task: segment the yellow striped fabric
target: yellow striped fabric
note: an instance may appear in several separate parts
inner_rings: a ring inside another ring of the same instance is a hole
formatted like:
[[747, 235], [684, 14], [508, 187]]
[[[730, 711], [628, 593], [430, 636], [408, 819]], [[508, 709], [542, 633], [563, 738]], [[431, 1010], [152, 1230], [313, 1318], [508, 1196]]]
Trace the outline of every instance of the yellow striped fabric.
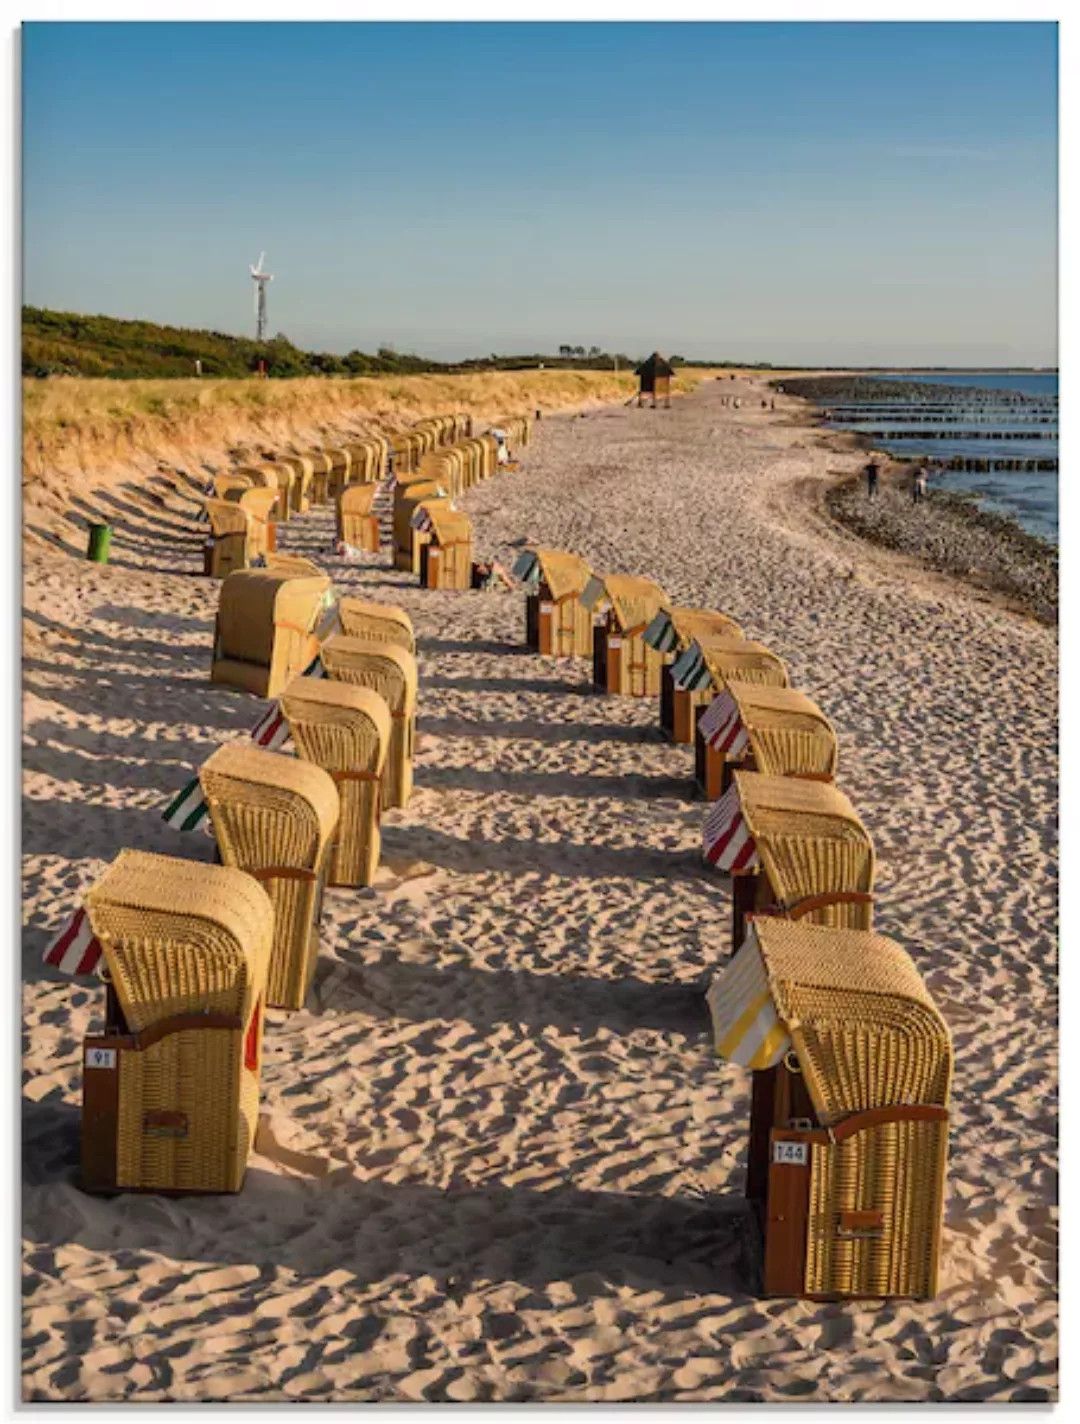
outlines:
[[706, 996], [712, 1019], [715, 1045], [718, 1055], [745, 1068], [759, 1070], [769, 1068], [780, 1062], [792, 1042], [786, 1026], [778, 1016], [756, 935], [751, 929], [739, 950], [725, 970], [714, 979]]

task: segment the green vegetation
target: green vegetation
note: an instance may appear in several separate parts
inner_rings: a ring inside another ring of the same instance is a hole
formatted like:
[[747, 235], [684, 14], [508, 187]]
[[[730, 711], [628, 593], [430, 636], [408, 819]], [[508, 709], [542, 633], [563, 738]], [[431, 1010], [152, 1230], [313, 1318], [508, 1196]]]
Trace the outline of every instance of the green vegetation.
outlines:
[[332, 353], [302, 351], [281, 334], [260, 346], [253, 340], [212, 331], [163, 326], [156, 323], [65, 313], [24, 306], [22, 330], [22, 370], [25, 377], [73, 375], [127, 379], [244, 378], [256, 373], [262, 360], [270, 377], [405, 375], [545, 368], [579, 370], [631, 370], [639, 361], [622, 353], [608, 354], [597, 349], [562, 347], [556, 356], [541, 354], [474, 358], [458, 363], [443, 363], [383, 347], [374, 356], [355, 349], [343, 357]]

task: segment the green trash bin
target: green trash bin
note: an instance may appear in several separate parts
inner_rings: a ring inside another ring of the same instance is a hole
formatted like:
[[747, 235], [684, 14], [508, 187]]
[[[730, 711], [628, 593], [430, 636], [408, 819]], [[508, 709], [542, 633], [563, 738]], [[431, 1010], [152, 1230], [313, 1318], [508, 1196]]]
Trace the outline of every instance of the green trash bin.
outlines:
[[89, 537], [87, 553], [87, 559], [104, 565], [108, 562], [112, 532], [111, 526], [101, 523], [91, 523], [89, 527]]

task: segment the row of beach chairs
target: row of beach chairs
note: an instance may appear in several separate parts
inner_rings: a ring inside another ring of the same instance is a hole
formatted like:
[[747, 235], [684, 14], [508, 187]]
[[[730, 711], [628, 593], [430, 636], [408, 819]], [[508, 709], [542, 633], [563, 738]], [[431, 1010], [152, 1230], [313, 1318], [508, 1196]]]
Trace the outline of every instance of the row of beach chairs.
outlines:
[[[89, 1191], [219, 1192], [240, 1190], [257, 1125], [263, 1028], [267, 1008], [294, 1012], [304, 1005], [315, 971], [324, 888], [372, 885], [380, 859], [382, 811], [407, 806], [412, 791], [418, 681], [413, 628], [404, 609], [335, 595], [329, 576], [313, 560], [276, 551], [276, 525], [334, 498], [339, 539], [357, 548], [378, 549], [371, 498], [390, 466], [400, 481], [432, 470], [455, 495], [495, 470], [507, 436], [472, 438], [470, 418], [455, 414], [423, 422], [389, 442], [377, 436], [326, 450], [274, 457], [219, 475], [206, 505], [211, 527], [206, 572], [221, 578], [210, 671], [211, 681], [242, 689], [270, 704], [247, 738], [221, 745], [162, 812], [177, 830], [211, 829], [217, 863], [122, 850], [45, 952], [45, 961], [71, 975], [99, 974], [106, 984], [104, 1030], [85, 1039], [81, 1184]], [[520, 444], [527, 440], [527, 423], [506, 422]]]
[[513, 572], [526, 589], [525, 639], [537, 654], [591, 659], [593, 686], [604, 693], [657, 699], [660, 732], [674, 742], [693, 746], [695, 782], [711, 803], [703, 825], [703, 859], [730, 878], [732, 897], [731, 959], [707, 994], [718, 1052], [753, 1073], [746, 1191], [762, 1229], [764, 1293], [808, 1297], [931, 1296], [937, 1291], [953, 1058], [950, 1032], [906, 950], [873, 930], [874, 849], [869, 831], [839, 786], [836, 729], [814, 700], [792, 687], [784, 661], [719, 611], [676, 606], [649, 578], [596, 574], [578, 554], [529, 548], [518, 559]]

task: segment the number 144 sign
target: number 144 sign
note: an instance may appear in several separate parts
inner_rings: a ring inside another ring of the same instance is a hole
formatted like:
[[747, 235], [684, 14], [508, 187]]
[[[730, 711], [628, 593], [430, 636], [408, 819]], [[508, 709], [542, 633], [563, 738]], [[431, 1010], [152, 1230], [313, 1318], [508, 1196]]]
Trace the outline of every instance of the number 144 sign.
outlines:
[[809, 1144], [804, 1142], [788, 1141], [778, 1141], [773, 1144], [773, 1162], [777, 1164], [807, 1166], [809, 1158]]

